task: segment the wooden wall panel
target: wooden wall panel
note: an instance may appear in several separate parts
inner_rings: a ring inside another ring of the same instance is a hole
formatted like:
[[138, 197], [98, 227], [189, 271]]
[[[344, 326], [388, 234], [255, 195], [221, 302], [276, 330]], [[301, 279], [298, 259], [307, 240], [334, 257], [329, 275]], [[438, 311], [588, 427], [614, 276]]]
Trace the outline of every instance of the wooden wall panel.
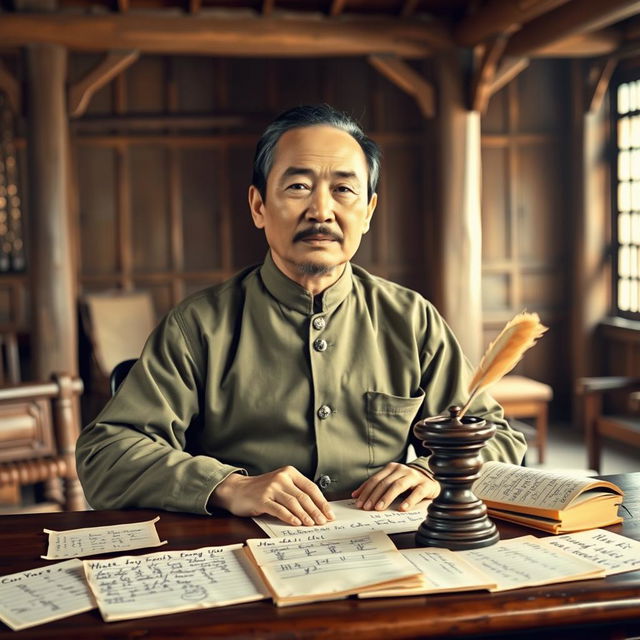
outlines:
[[171, 269], [169, 228], [167, 157], [166, 151], [155, 146], [135, 146], [130, 149], [131, 219], [133, 250], [133, 268], [135, 272], [143, 272]]
[[485, 147], [482, 152], [482, 165], [484, 174], [482, 196], [482, 224], [483, 256], [484, 260], [500, 260], [509, 258], [510, 246], [511, 224], [509, 204], [509, 193], [508, 154], [504, 148]]
[[183, 218], [184, 268], [187, 272], [222, 268], [222, 238], [220, 233], [222, 197], [220, 193], [221, 183], [215, 178], [222, 173], [222, 157], [219, 149], [182, 149], [179, 153], [179, 162], [181, 173], [181, 201]]
[[166, 71], [165, 67], [166, 59], [159, 57], [140, 57], [137, 62], [130, 67], [125, 74], [126, 80], [126, 96], [127, 110], [133, 113], [161, 113], [165, 111], [166, 104], [165, 77]]
[[84, 273], [88, 275], [103, 275], [112, 274], [117, 270], [118, 262], [117, 255], [116, 210], [115, 155], [112, 149], [79, 146], [75, 149], [77, 181], [84, 186], [79, 193], [79, 212], [80, 224], [79, 233], [80, 261]]
[[206, 57], [185, 56], [172, 58], [173, 70], [178, 96], [178, 111], [188, 113], [209, 113], [218, 106], [216, 102], [216, 86], [223, 80], [215, 75], [213, 60]]

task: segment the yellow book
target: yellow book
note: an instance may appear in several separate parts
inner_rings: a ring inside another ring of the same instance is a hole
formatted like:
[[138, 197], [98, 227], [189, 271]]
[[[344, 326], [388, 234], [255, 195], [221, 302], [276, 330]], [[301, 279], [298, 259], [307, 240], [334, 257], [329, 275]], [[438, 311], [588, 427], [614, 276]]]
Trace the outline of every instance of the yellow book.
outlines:
[[485, 503], [490, 516], [528, 526], [555, 534], [571, 532], [609, 526], [623, 521], [617, 512], [623, 500], [623, 491], [611, 482], [589, 477], [581, 477], [559, 471], [551, 471], [528, 468], [506, 463], [491, 461], [484, 463], [480, 478], [473, 485], [474, 494]]

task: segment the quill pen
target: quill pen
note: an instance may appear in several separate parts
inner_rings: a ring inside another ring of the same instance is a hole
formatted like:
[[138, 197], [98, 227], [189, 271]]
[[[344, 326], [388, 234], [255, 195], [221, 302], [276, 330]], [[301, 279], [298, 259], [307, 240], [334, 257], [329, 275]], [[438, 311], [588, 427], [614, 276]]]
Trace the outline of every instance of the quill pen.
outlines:
[[464, 416], [477, 394], [499, 380], [514, 367], [521, 359], [525, 351], [532, 347], [548, 328], [541, 324], [538, 314], [522, 312], [508, 322], [494, 341], [490, 343], [476, 370], [469, 386], [470, 396], [458, 416], [459, 420]]

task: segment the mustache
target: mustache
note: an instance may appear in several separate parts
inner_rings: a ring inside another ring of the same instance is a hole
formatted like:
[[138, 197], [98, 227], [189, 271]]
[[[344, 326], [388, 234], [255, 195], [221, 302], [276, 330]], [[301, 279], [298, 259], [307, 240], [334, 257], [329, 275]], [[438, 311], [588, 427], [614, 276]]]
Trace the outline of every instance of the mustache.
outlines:
[[295, 242], [303, 240], [309, 237], [320, 235], [328, 237], [335, 241], [339, 242], [343, 242], [343, 235], [324, 225], [317, 224], [297, 232], [294, 236], [293, 241]]

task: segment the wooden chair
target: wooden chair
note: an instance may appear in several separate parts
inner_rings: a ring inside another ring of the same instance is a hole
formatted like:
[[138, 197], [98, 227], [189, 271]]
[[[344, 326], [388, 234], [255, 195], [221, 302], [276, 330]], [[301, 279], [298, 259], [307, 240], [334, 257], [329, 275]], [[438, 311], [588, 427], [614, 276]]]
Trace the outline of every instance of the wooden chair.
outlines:
[[[80, 428], [78, 399], [83, 390], [82, 380], [63, 374], [55, 374], [50, 382], [33, 382], [0, 388], [0, 488], [9, 485], [30, 485], [48, 481], [47, 502], [18, 510], [25, 511], [54, 510], [84, 510], [86, 505], [75, 467], [75, 445]], [[62, 483], [49, 482], [61, 478]]]
[[532, 418], [535, 424], [533, 429], [528, 425], [517, 424], [514, 428], [521, 428], [528, 440], [532, 439], [538, 450], [538, 462], [543, 463], [545, 458], [548, 424], [548, 405], [553, 397], [553, 391], [550, 385], [519, 375], [507, 375], [492, 386], [490, 390], [491, 395], [502, 405], [507, 420], [513, 419]]
[[[640, 416], [637, 411], [640, 404], [640, 378], [630, 377], [587, 377], [578, 379], [575, 392], [580, 400], [580, 408], [586, 442], [588, 467], [600, 473], [601, 468], [602, 437], [607, 437], [631, 446], [640, 448]], [[608, 407], [605, 401], [608, 396], [619, 396], [623, 394], [626, 401], [621, 408], [619, 403], [615, 406]], [[628, 471], [636, 471], [639, 469], [631, 469]]]

